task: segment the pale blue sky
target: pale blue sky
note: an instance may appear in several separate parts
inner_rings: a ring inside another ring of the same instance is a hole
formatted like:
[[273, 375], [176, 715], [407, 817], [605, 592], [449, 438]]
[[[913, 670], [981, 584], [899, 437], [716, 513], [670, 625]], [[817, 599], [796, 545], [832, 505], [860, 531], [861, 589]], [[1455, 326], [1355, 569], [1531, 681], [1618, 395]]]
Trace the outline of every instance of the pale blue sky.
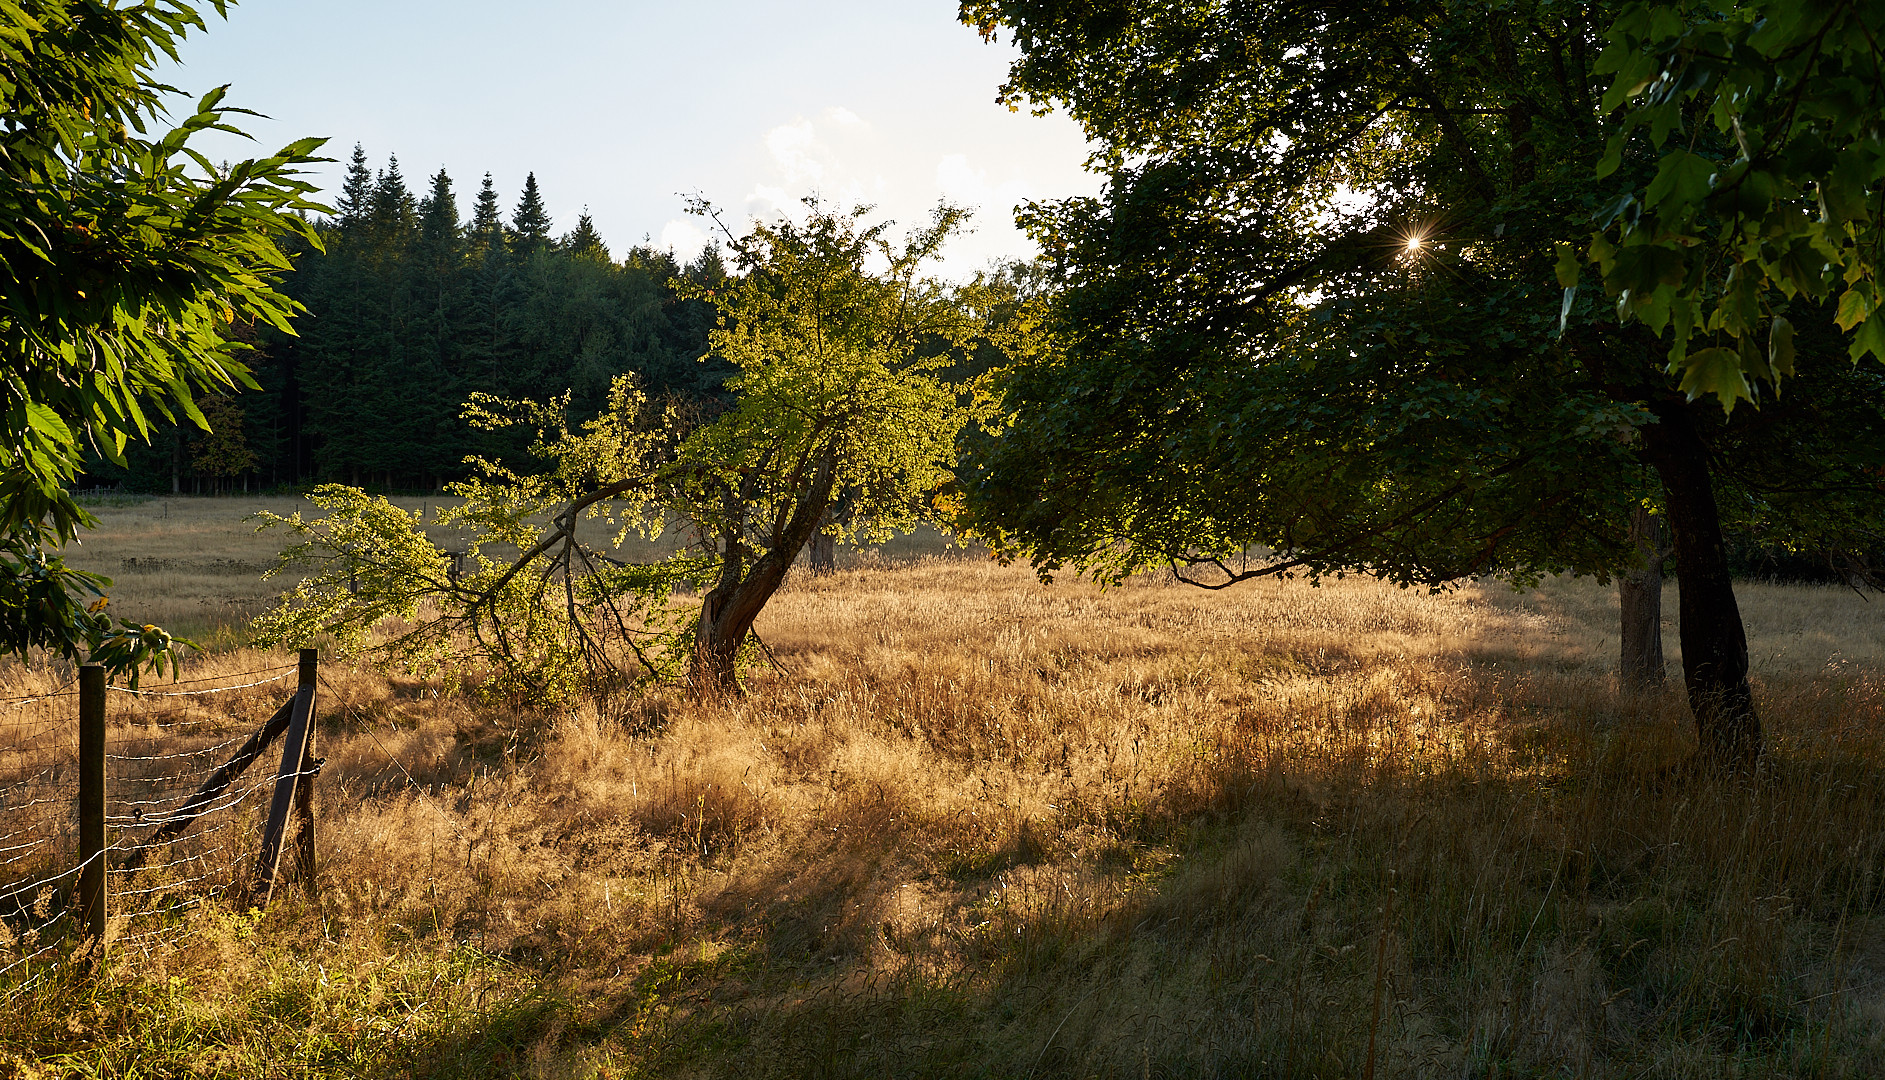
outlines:
[[[1009, 112], [992, 100], [1012, 54], [1007, 44], [989, 45], [954, 20], [954, 0], [663, 3], [541, 0], [528, 4], [487, 0], [244, 0], [184, 45], [182, 69], [166, 69], [160, 77], [194, 94], [226, 81], [232, 103], [270, 115], [247, 126], [268, 151], [305, 134], [328, 136], [330, 157], [345, 158], [360, 141], [377, 167], [393, 151], [416, 192], [441, 165], [452, 175], [466, 216], [483, 173], [490, 170], [509, 213], [528, 169], [535, 171], [559, 231], [569, 229], [586, 203], [605, 239], [618, 251], [648, 236], [687, 255], [701, 242], [701, 222], [684, 214], [679, 193], [698, 190], [742, 218], [791, 205], [813, 189], [845, 202], [871, 201], [900, 222], [917, 224], [940, 196], [977, 209], [976, 233], [956, 243], [946, 268], [954, 275], [1033, 250], [1012, 224], [1012, 207], [1023, 200], [1097, 191], [1098, 180], [1083, 170], [1085, 143], [1069, 118]], [[214, 157], [254, 156], [256, 149], [217, 143], [204, 145]]]

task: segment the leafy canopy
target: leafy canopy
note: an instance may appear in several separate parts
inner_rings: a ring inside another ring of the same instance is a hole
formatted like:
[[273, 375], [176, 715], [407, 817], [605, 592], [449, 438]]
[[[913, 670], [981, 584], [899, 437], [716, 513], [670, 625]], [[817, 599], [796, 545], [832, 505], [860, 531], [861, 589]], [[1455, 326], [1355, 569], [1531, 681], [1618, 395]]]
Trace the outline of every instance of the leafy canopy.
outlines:
[[1555, 241], [1587, 231], [1601, 125], [1575, 55], [1592, 30], [1582, 9], [1473, 3], [1284, 4], [980, 1], [963, 4], [963, 17], [988, 33], [1010, 31], [1021, 52], [1001, 93], [1010, 104], [1068, 108], [1098, 144], [1093, 160], [1110, 178], [1102, 196], [1028, 206], [1021, 220], [1041, 242], [1053, 281], [1049, 347], [1007, 371], [1000, 385], [1006, 430], [971, 442], [965, 485], [969, 515], [999, 548], [1029, 555], [1045, 573], [1068, 565], [1109, 578], [1163, 563], [1215, 585], [1259, 575], [1367, 570], [1411, 585], [1482, 573], [1607, 572], [1629, 558], [1618, 527], [1645, 486], [1630, 442], [1655, 372], [1636, 370], [1640, 348], [1623, 350], [1619, 390], [1558, 337], [1559, 293], [1550, 274]]
[[149, 438], [154, 420], [182, 418], [209, 427], [193, 396], [252, 385], [234, 326], [261, 321], [285, 333], [296, 307], [274, 285], [290, 264], [276, 240], [287, 233], [314, 240], [302, 212], [320, 210], [299, 173], [321, 142], [302, 139], [269, 157], [218, 167], [189, 145], [201, 130], [234, 131], [220, 88], [205, 95], [182, 125], [154, 136], [146, 131], [162, 114], [162, 87], [148, 78], [159, 55], [174, 57], [181, 37], [204, 24], [192, 5], [174, 0], [119, 6], [69, 0], [17, 0], [0, 12], [0, 294], [0, 417], [0, 571], [13, 577], [0, 587], [32, 598], [0, 627], [0, 653], [42, 648], [123, 668], [162, 660], [170, 639], [157, 628], [114, 622], [103, 614], [104, 578], [71, 570], [44, 551], [74, 539], [92, 521], [67, 492], [86, 447], [120, 463], [127, 443]]
[[[1654, 155], [1651, 179], [1606, 203], [1588, 251], [1622, 319], [1640, 321], [1660, 335], [1669, 330], [1668, 367], [1691, 396], [1714, 394], [1728, 407], [1794, 375], [1795, 327], [1780, 301], [1837, 299], [1836, 324], [1850, 335], [1847, 352], [1855, 362], [1870, 354], [1885, 362], [1885, 288], [1879, 281], [1885, 230], [1885, 45], [1885, 7], [1860, 0], [1742, 0], [1727, 5], [1684, 0], [1673, 3], [1631, 3], [1620, 7], [1594, 70], [1613, 77], [1601, 107], [1625, 110], [1596, 171], [1610, 177], [1632, 156]], [[1579, 280], [1580, 260], [1567, 244], [1558, 266], [1568, 308]]]

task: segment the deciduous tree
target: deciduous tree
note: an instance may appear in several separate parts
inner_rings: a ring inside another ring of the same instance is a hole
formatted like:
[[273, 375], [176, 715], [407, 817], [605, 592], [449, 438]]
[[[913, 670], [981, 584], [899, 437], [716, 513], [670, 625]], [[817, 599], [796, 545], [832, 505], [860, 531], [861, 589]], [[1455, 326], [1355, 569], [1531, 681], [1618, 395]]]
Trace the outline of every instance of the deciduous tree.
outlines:
[[[924, 275], [925, 267], [964, 218], [948, 207], [900, 242], [856, 212], [834, 213], [813, 201], [805, 222], [775, 221], [731, 240], [735, 274], [693, 287], [720, 315], [709, 339], [713, 355], [734, 367], [730, 402], [651, 403], [631, 378], [617, 378], [601, 416], [580, 424], [569, 421], [569, 397], [545, 404], [476, 397], [468, 415], [482, 427], [530, 430], [539, 468], [518, 471], [484, 460], [476, 477], [450, 489], [464, 500], [440, 518], [474, 534], [464, 573], [419, 531], [411, 515], [351, 488], [317, 490], [326, 517], [264, 518], [296, 534], [283, 562], [314, 571], [258, 627], [264, 640], [296, 643], [326, 633], [365, 649], [372, 629], [391, 616], [419, 622], [415, 628], [378, 646], [387, 658], [416, 667], [467, 663], [491, 668], [495, 686], [553, 698], [586, 687], [609, 694], [638, 674], [686, 679], [703, 695], [735, 690], [740, 659], [753, 648], [753, 623], [819, 527], [880, 539], [932, 515], [968, 411], [958, 390], [935, 373], [953, 357], [935, 344], [967, 346], [979, 332], [977, 286], [956, 289]], [[633, 529], [687, 539], [672, 556], [643, 565], [618, 562], [613, 552]], [[684, 583], [702, 590], [698, 608], [687, 614], [671, 600]], [[839, 488], [849, 495], [849, 513], [835, 525], [825, 517]]]
[[285, 333], [296, 306], [275, 287], [289, 263], [277, 243], [284, 234], [313, 240], [312, 228], [300, 214], [320, 210], [299, 174], [321, 140], [298, 141], [269, 157], [219, 167], [191, 148], [191, 137], [207, 129], [233, 130], [221, 89], [207, 94], [181, 126], [154, 136], [146, 132], [164, 111], [153, 66], [202, 22], [193, 5], [175, 0], [116, 5], [60, 0], [20, 0], [0, 10], [0, 271], [0, 412], [6, 417], [0, 450], [0, 653], [39, 648], [126, 668], [163, 657], [169, 638], [156, 628], [113, 622], [103, 614], [103, 578], [70, 570], [49, 553], [93, 523], [67, 491], [87, 448], [118, 462], [131, 442], [147, 440], [159, 421], [181, 419], [209, 427], [194, 397], [252, 385], [234, 324], [259, 321]]
[[[1626, 525], [1646, 498], [1661, 508], [1675, 544], [1685, 679], [1707, 756], [1742, 764], [1760, 752], [1744, 635], [1724, 557], [1721, 496], [1803, 510], [1806, 490], [1778, 477], [1844, 476], [1875, 453], [1876, 424], [1852, 423], [1846, 443], [1821, 438], [1826, 410], [1879, 412], [1878, 398], [1851, 400], [1852, 375], [1827, 368], [1728, 416], [1691, 365], [1671, 364], [1669, 320], [1641, 322], [1638, 285], [1603, 267], [1623, 287], [1615, 304], [1561, 291], [1595, 231], [1611, 230], [1597, 257], [1668, 265], [1672, 282], [1686, 281], [1656, 230], [1619, 235], [1646, 219], [1626, 205], [1674, 206], [1648, 136], [1679, 128], [1696, 152], [1731, 161], [1732, 130], [1703, 125], [1686, 87], [1652, 81], [1606, 98], [1605, 82], [1635, 47], [1663, 50], [1657, 69], [1700, 80], [1714, 61], [1681, 68], [1686, 30], [1712, 20], [1714, 8], [1659, 5], [1647, 32], [1604, 43], [1618, 14], [1634, 20], [1638, 4], [1402, 1], [1381, 4], [968, 0], [961, 14], [985, 33], [1011, 32], [1021, 52], [1000, 95], [1013, 106], [1067, 107], [1093, 140], [1110, 181], [1103, 196], [1029, 207], [1022, 219], [1042, 242], [1058, 287], [1051, 346], [1010, 372], [1002, 392], [1009, 428], [973, 445], [967, 508], [988, 537], [1049, 571], [1066, 564], [1112, 576], [1158, 562], [1210, 559], [1216, 586], [1258, 575], [1362, 570], [1417, 585], [1494, 572], [1522, 581], [1548, 571], [1615, 573], [1638, 561]], [[1711, 195], [1685, 183], [1686, 233], [1714, 251], [1739, 235], [1738, 194]], [[1780, 457], [1752, 464], [1735, 453], [1759, 439]], [[1835, 479], [1833, 501], [1873, 499]], [[1789, 215], [1812, 208], [1777, 192]], [[1250, 564], [1238, 559], [1255, 547], [1275, 553]], [[1821, 318], [1800, 303], [1796, 321]]]

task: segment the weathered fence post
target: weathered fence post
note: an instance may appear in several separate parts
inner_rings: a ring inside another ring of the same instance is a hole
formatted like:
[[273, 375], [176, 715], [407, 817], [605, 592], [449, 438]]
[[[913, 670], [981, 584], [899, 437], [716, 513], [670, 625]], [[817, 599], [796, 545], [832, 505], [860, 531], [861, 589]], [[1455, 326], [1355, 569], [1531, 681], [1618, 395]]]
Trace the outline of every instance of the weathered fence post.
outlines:
[[[317, 733], [312, 722], [312, 709], [310, 705], [310, 721], [303, 755], [299, 770], [302, 774], [296, 789], [295, 809], [298, 822], [297, 839], [297, 868], [300, 879], [311, 896], [317, 894], [316, 829], [314, 810], [315, 780], [318, 772], [316, 753]], [[315, 649], [302, 649], [299, 655], [299, 686], [307, 689], [311, 701], [316, 687], [318, 655]]]
[[106, 686], [105, 669], [99, 665], [82, 665], [79, 674], [79, 853], [82, 867], [77, 889], [77, 914], [85, 932], [102, 945], [107, 919], [106, 874]]
[[[252, 900], [257, 905], [266, 904], [276, 880], [289, 813], [301, 802], [297, 795], [304, 779], [302, 772], [312, 772], [313, 719], [316, 687], [316, 662], [314, 650], [302, 650], [300, 658], [300, 684], [295, 695], [276, 785], [258, 859], [258, 873]], [[302, 824], [310, 849], [313, 841], [311, 795], [309, 795]], [[312, 867], [312, 856], [305, 852], [303, 867]]]

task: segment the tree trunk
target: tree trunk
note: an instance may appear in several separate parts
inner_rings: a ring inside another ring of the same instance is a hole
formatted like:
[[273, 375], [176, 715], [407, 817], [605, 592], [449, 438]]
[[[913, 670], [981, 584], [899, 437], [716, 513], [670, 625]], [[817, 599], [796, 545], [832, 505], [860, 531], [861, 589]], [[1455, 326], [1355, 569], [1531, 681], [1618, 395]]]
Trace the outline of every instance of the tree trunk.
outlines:
[[1626, 691], [1643, 692], [1660, 688], [1665, 682], [1665, 663], [1661, 625], [1664, 549], [1660, 518], [1639, 506], [1632, 515], [1631, 538], [1643, 563], [1621, 576], [1618, 583], [1621, 612], [1621, 684]]
[[1685, 684], [1704, 756], [1718, 765], [1740, 768], [1751, 765], [1763, 749], [1760, 724], [1752, 704], [1745, 633], [1733, 591], [1705, 447], [1688, 404], [1661, 401], [1652, 406], [1660, 422], [1642, 427], [1646, 459], [1656, 470], [1664, 488], [1677, 565], [1680, 629]]
[[809, 559], [812, 572], [816, 575], [827, 575], [835, 572], [835, 539], [828, 534], [818, 533], [813, 536], [809, 543]]
[[825, 457], [817, 462], [812, 479], [790, 515], [775, 523], [768, 552], [748, 566], [744, 561], [747, 550], [742, 539], [743, 508], [753, 502], [751, 489], [727, 493], [727, 521], [734, 524], [718, 542], [725, 546], [718, 584], [703, 597], [690, 672], [690, 682], [695, 695], [707, 697], [739, 692], [736, 660], [758, 614], [784, 581], [800, 550], [812, 539], [830, 507], [835, 458]]
[[778, 561], [769, 556], [755, 564], [751, 573], [735, 584], [718, 586], [704, 596], [697, 631], [690, 679], [695, 695], [709, 697], [738, 692], [737, 658], [758, 614], [784, 580], [784, 571], [790, 560]]

